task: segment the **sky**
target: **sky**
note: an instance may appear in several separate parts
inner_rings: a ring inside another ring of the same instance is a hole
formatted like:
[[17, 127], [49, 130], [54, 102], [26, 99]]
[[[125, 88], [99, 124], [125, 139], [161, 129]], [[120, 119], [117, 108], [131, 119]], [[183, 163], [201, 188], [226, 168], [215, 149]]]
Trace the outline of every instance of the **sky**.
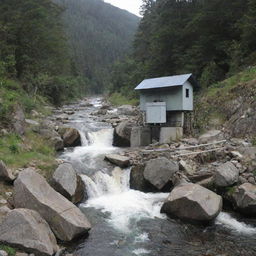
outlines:
[[122, 9], [124, 9], [128, 11], [137, 15], [138, 16], [140, 16], [139, 11], [140, 11], [140, 7], [142, 3], [142, 0], [103, 0], [106, 2], [118, 7]]

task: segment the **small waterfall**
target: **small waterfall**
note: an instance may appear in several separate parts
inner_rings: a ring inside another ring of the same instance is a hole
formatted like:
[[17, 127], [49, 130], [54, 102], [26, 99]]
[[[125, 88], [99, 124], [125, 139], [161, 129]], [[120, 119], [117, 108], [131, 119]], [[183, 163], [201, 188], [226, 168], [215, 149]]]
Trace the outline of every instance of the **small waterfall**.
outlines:
[[164, 193], [159, 193], [155, 194], [151, 193], [144, 193], [139, 191], [131, 190], [129, 186], [130, 169], [122, 170], [119, 168], [115, 168], [111, 175], [102, 172], [98, 172], [91, 178], [84, 175], [82, 177], [89, 195], [89, 200], [82, 206], [87, 207], [92, 207], [110, 213], [109, 223], [115, 228], [123, 232], [129, 233], [131, 228], [131, 224], [143, 218], [165, 218], [165, 215], [161, 214], [160, 211], [162, 205], [168, 194]]
[[223, 225], [227, 228], [233, 230], [234, 232], [246, 234], [250, 235], [255, 234], [256, 234], [256, 228], [253, 227], [242, 222], [240, 222], [234, 218], [229, 214], [224, 212], [221, 212], [217, 218], [215, 222], [217, 223], [215, 224]]
[[79, 130], [81, 140], [81, 144], [83, 147], [88, 146], [89, 143], [86, 135], [86, 132], [80, 131]]
[[100, 150], [103, 148], [112, 148], [113, 136], [114, 129], [110, 128], [112, 129], [104, 129], [94, 132], [89, 132], [88, 135], [89, 142], [89, 146], [96, 148], [97, 148]]

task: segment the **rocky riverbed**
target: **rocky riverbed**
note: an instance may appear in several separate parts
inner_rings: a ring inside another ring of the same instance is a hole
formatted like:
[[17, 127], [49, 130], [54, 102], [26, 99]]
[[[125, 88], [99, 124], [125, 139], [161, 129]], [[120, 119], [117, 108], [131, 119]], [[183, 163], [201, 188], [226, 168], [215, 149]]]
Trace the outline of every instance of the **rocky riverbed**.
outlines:
[[[1, 223], [0, 228], [1, 232], [0, 239], [4, 243], [15, 247], [24, 252], [39, 255], [65, 254], [84, 255], [124, 256], [141, 255], [161, 256], [174, 255], [239, 255], [252, 256], [256, 254], [255, 240], [256, 228], [255, 218], [256, 196], [255, 176], [254, 172], [256, 148], [248, 141], [226, 137], [221, 131], [211, 131], [198, 138], [189, 137], [177, 142], [165, 144], [155, 143], [141, 148], [130, 148], [131, 129], [142, 124], [142, 119], [137, 109], [130, 106], [114, 108], [100, 98], [92, 98], [54, 110], [54, 115], [37, 124], [29, 121], [35, 131], [51, 142], [59, 153], [59, 165], [49, 182], [39, 175], [37, 170], [31, 168], [22, 170], [14, 176], [3, 162], [0, 167], [0, 177], [10, 183], [14, 182], [14, 192], [8, 203], [0, 208]], [[73, 241], [65, 250], [60, 250], [66, 241]], [[38, 237], [35, 242], [32, 237]]]

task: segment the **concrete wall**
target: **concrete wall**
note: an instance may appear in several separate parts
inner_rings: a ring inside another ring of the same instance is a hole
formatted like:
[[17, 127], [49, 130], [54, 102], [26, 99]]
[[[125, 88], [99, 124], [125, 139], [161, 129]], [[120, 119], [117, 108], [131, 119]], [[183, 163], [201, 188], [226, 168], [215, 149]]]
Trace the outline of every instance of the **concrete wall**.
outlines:
[[[166, 110], [169, 111], [182, 111], [184, 110], [189, 111], [193, 110], [193, 87], [188, 81], [182, 86], [178, 86], [167, 88], [156, 89], [148, 90], [141, 90], [140, 93], [140, 108], [142, 111], [146, 111], [146, 103], [155, 102], [159, 101], [166, 102]], [[189, 98], [186, 97], [186, 89], [190, 90], [189, 91]]]
[[161, 89], [145, 90], [141, 90], [140, 95], [140, 108], [142, 111], [146, 111], [146, 103], [154, 102], [155, 101], [159, 101], [166, 102], [166, 105], [167, 111], [181, 110], [182, 108], [183, 102], [182, 104], [183, 99], [182, 92], [182, 86], [175, 86], [177, 87], [173, 87], [166, 89]]
[[[193, 109], [193, 86], [190, 84], [191, 83], [187, 81], [183, 86], [183, 110], [192, 111]], [[186, 97], [186, 89], [190, 90], [189, 91], [189, 98]]]
[[161, 127], [160, 132], [160, 138], [159, 140], [160, 144], [169, 143], [170, 143], [177, 140], [181, 139], [183, 136], [183, 128], [181, 127]]

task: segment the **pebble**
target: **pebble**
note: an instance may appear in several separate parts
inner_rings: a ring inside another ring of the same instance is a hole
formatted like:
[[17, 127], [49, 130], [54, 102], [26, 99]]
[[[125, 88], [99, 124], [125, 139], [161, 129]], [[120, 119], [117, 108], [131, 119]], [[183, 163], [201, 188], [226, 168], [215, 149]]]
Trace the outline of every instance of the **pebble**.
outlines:
[[7, 252], [3, 251], [5, 250], [0, 250], [0, 256], [8, 256]]

